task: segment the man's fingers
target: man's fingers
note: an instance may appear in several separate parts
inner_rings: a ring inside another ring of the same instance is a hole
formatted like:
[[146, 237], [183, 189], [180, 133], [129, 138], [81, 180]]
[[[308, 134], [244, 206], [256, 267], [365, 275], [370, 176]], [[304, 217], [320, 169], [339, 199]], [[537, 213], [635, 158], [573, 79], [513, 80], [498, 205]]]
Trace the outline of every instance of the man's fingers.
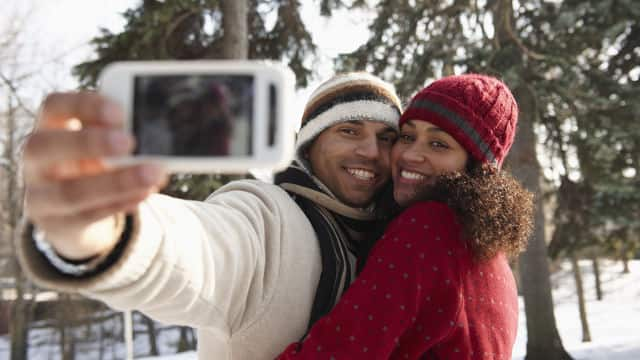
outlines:
[[29, 187], [27, 193], [27, 208], [30, 216], [35, 220], [42, 218], [51, 217], [73, 216], [82, 213], [89, 212], [95, 209], [104, 207], [110, 204], [119, 203], [142, 192], [147, 192], [154, 188], [162, 186], [166, 181], [166, 173], [160, 168], [153, 165], [141, 165], [117, 169], [97, 175], [57, 181], [53, 181], [36, 186]]
[[46, 164], [60, 164], [68, 161], [84, 159], [126, 155], [132, 151], [134, 144], [132, 136], [120, 130], [109, 130], [97, 128], [89, 128], [78, 131], [52, 130], [45, 130], [37, 132], [31, 135], [25, 144], [24, 153], [25, 165], [28, 171], [35, 170], [46, 171]]
[[40, 219], [37, 224], [39, 228], [45, 230], [48, 236], [58, 236], [58, 234], [68, 234], [70, 229], [82, 229], [89, 224], [96, 222], [119, 213], [125, 213], [132, 212], [144, 199], [150, 195], [150, 191], [144, 191], [121, 198], [119, 201], [100, 207], [89, 210], [70, 216], [53, 216]]
[[121, 127], [124, 122], [124, 114], [120, 107], [113, 102], [98, 93], [85, 91], [86, 92], [68, 93], [53, 93], [47, 96], [42, 105], [38, 127], [39, 129], [48, 128], [53, 128], [57, 129], [68, 128], [71, 121], [75, 119], [81, 123], [83, 127], [88, 125], [97, 126]]

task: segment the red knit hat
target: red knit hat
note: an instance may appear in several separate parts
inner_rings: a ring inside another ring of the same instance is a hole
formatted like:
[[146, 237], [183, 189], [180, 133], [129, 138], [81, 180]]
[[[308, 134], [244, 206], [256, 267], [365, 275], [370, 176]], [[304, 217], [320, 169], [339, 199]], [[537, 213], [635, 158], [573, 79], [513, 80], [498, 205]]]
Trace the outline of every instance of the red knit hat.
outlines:
[[518, 106], [513, 96], [507, 86], [496, 78], [484, 75], [472, 74], [445, 77], [434, 82], [415, 95], [399, 120], [400, 127], [408, 120], [422, 120], [427, 121], [441, 128], [455, 138], [468, 152], [475, 159], [483, 163], [488, 163], [500, 168], [513, 142], [518, 118]]

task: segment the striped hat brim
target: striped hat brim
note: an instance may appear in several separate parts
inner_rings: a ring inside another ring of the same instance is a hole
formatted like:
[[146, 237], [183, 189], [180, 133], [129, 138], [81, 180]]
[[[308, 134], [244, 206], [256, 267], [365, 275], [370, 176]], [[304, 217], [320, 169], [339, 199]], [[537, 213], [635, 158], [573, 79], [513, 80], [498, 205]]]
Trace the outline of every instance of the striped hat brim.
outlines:
[[393, 106], [378, 101], [366, 100], [358, 100], [356, 101], [348, 102], [337, 104], [317, 116], [310, 121], [304, 127], [300, 129], [296, 143], [296, 149], [298, 149], [298, 157], [300, 157], [302, 149], [312, 140], [324, 130], [338, 123], [349, 121], [375, 121], [384, 123], [397, 130], [400, 113], [398, 109]]

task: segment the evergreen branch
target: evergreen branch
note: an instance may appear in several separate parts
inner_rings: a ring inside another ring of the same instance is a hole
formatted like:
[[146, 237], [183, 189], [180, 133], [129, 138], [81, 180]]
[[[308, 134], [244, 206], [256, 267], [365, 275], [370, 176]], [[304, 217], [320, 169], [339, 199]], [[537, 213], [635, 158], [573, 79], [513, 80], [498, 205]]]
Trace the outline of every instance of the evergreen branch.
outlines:
[[528, 48], [518, 36], [514, 32], [512, 27], [510, 23], [508, 22], [505, 27], [507, 34], [514, 42], [519, 49], [527, 56], [535, 60], [542, 61], [547, 60], [546, 56], [538, 53]]

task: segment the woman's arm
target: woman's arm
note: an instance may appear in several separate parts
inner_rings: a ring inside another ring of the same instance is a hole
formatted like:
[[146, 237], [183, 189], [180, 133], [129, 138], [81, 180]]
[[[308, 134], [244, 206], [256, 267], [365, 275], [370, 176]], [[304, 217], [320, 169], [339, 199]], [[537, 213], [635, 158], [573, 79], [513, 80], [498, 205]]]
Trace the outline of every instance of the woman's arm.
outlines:
[[443, 203], [417, 203], [392, 222], [373, 250], [362, 273], [345, 294], [332, 312], [317, 322], [303, 342], [292, 344], [280, 355], [280, 359], [307, 359], [316, 357], [342, 359], [376, 358], [383, 359], [408, 356], [414, 358], [436, 344], [448, 335], [455, 323], [460, 305], [460, 280], [456, 258], [456, 249], [448, 244], [458, 240], [458, 228], [453, 213]]

